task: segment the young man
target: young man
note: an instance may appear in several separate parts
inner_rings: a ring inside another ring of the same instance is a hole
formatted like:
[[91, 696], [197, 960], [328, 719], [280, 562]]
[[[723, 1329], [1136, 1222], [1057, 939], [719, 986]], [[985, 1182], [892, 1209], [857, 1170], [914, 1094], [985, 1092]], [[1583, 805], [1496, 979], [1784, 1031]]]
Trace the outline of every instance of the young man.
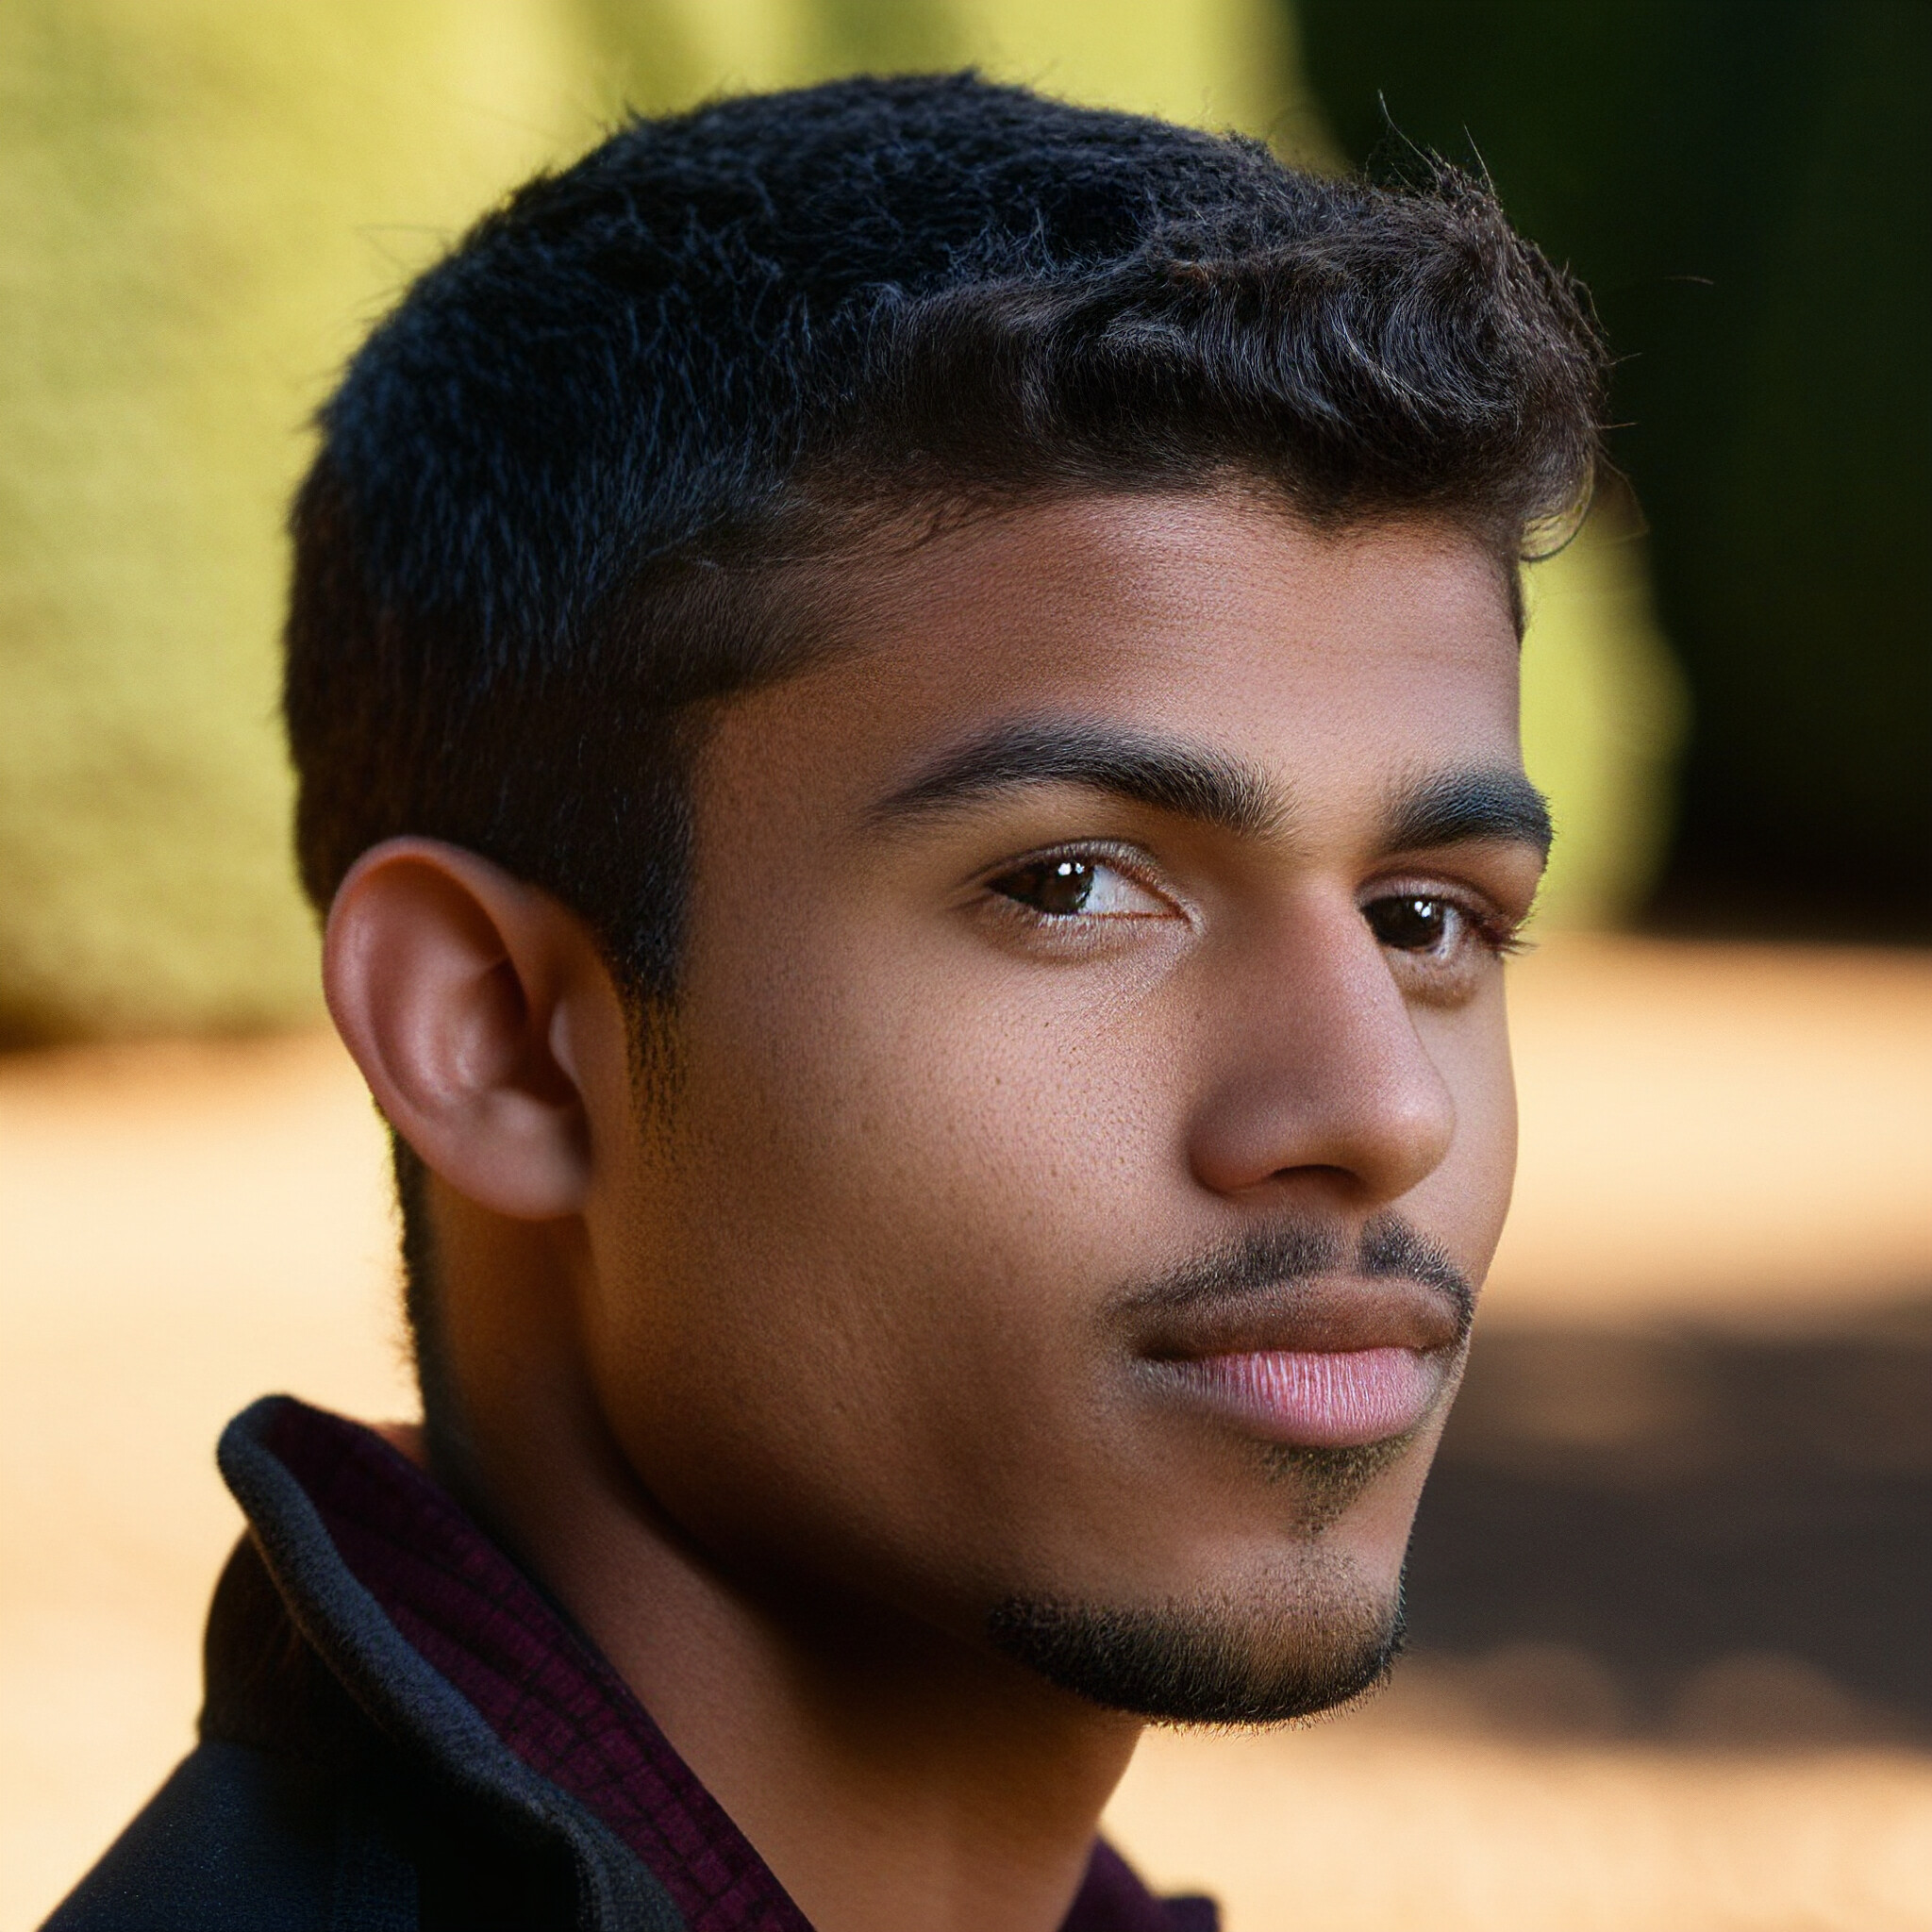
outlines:
[[1206, 1901], [1155, 1901], [1093, 1834], [1144, 1722], [1268, 1723], [1328, 1709], [1378, 1683], [1398, 1645], [1403, 1548], [1509, 1191], [1514, 1137], [1500, 960], [1531, 904], [1549, 834], [1516, 737], [1517, 560], [1589, 486], [1600, 356], [1576, 298], [1467, 180], [1398, 192], [1292, 174], [1255, 147], [956, 78], [852, 82], [631, 125], [567, 173], [530, 184], [417, 285], [351, 366], [297, 507], [287, 692], [305, 881], [327, 919], [330, 1007], [394, 1135], [425, 1426], [382, 1436], [281, 1398], [250, 1408], [224, 1437], [222, 1465], [251, 1523], [214, 1599], [202, 1742], [53, 1923], [58, 1926], [819, 1927], [821, 1932], [1141, 1932], [1211, 1924]]

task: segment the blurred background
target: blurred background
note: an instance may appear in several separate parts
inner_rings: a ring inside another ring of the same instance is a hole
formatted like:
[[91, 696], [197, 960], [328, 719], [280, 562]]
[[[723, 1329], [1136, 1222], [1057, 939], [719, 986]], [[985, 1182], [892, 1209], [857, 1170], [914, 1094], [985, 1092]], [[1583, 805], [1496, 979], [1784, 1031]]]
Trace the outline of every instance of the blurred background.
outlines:
[[271, 1386], [365, 1415], [407, 1410], [381, 1142], [366, 1098], [321, 1020], [313, 929], [287, 860], [289, 779], [275, 720], [282, 508], [308, 453], [307, 420], [361, 334], [413, 275], [520, 177], [575, 157], [621, 113], [858, 70], [975, 65], [1066, 96], [1251, 132], [1307, 165], [1398, 167], [1418, 144], [1488, 170], [1520, 225], [1590, 283], [1617, 353], [1613, 482], [1577, 542], [1531, 573], [1524, 738], [1562, 832], [1534, 955], [1511, 967], [1525, 1131], [1519, 1202], [1411, 1559], [1412, 1660], [1379, 1705], [1287, 1738], [1152, 1740], [1115, 1807], [1115, 1831], [1156, 1877], [1221, 1891], [1232, 1928], [1932, 1927], [1932, 660], [1924, 605], [1932, 201], [1932, 12], [1922, 0], [1633, 0], [1563, 8], [1524, 0], [0, 0], [0, 1924], [34, 1924], [189, 1742], [205, 1596], [237, 1522], [209, 1461], [225, 1416]]

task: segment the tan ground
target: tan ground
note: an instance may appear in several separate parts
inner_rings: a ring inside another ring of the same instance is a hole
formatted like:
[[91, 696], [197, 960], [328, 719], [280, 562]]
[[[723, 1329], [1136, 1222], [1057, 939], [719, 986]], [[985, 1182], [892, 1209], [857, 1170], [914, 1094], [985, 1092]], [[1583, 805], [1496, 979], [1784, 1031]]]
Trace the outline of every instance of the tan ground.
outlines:
[[[96, 1051], [0, 1061], [0, 1926], [32, 1925], [186, 1746], [196, 1696], [197, 1639], [207, 1591], [237, 1523], [208, 1459], [220, 1422], [256, 1393], [281, 1387], [364, 1416], [405, 1411], [380, 1141], [351, 1069], [325, 1039]], [[1559, 941], [1513, 969], [1525, 1135], [1519, 1208], [1491, 1291], [1488, 1322], [1624, 1323], [1674, 1317], [1782, 1326], [1932, 1284], [1932, 958]], [[1461, 1931], [1870, 1932], [1932, 1925], [1932, 1757], [1878, 1750], [1712, 1755], [1654, 1747], [1513, 1743], [1486, 1731], [1419, 1680], [1369, 1711], [1307, 1734], [1254, 1739], [1153, 1738], [1115, 1806], [1116, 1830], [1155, 1876], [1219, 1890], [1235, 1932]]]

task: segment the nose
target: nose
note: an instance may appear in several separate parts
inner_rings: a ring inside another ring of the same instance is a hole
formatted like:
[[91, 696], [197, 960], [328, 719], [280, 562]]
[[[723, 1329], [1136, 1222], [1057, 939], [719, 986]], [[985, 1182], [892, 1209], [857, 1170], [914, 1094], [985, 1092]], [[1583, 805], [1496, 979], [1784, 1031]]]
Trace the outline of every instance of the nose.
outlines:
[[1351, 900], [1325, 907], [1302, 908], [1236, 972], [1226, 975], [1203, 1049], [1208, 1074], [1189, 1127], [1189, 1159], [1198, 1184], [1229, 1197], [1247, 1200], [1315, 1180], [1343, 1207], [1372, 1209], [1405, 1193], [1437, 1169], [1457, 1131], [1455, 1102], [1373, 937]]

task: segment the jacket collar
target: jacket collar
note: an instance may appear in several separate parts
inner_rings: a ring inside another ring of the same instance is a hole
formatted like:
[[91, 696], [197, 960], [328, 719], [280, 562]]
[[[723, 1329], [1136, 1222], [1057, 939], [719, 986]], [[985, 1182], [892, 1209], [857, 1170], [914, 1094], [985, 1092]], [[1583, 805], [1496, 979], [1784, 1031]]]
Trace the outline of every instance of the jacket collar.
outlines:
[[[585, 1923], [658, 1932], [812, 1932], [803, 1913], [604, 1657], [445, 1490], [370, 1429], [286, 1397], [262, 1398], [228, 1425], [217, 1454], [224, 1475], [249, 1519], [252, 1541], [290, 1623], [366, 1718], [458, 1794], [498, 1814], [506, 1831], [553, 1841], [571, 1861]], [[1206, 1900], [1156, 1901], [1110, 1848], [1101, 1844], [1062, 1932], [1211, 1932], [1215, 1914]], [[246, 1656], [219, 1656], [211, 1622], [208, 1707], [235, 1699], [234, 1677], [250, 1667]]]

